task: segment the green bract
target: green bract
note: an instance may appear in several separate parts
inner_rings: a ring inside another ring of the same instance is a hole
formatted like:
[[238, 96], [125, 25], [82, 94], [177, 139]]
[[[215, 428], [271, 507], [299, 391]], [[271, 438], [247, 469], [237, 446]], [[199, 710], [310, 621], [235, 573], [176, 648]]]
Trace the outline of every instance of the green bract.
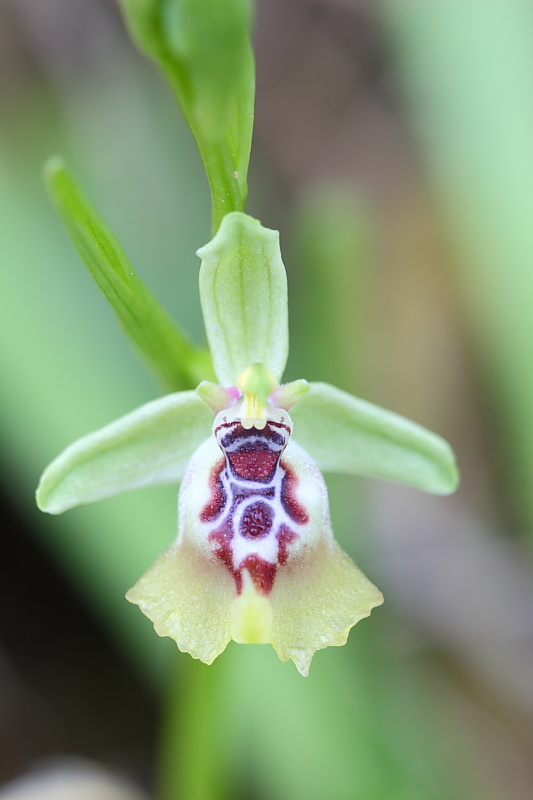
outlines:
[[[213, 240], [201, 250], [200, 291], [208, 341], [219, 386], [203, 379], [196, 391], [177, 392], [145, 405], [67, 448], [44, 472], [36, 495], [40, 509], [53, 513], [134, 489], [181, 481], [178, 537], [126, 596], [150, 618], [159, 634], [173, 637], [181, 649], [210, 664], [231, 639], [244, 643], [271, 642], [282, 660], [292, 659], [305, 676], [316, 649], [345, 643], [350, 628], [382, 602], [382, 595], [335, 543], [331, 529], [327, 491], [319, 469], [395, 480], [441, 495], [455, 490], [459, 477], [451, 448], [440, 437], [397, 415], [352, 396], [328, 384], [299, 381], [279, 386], [287, 358], [288, 344], [287, 284], [277, 234], [240, 211], [227, 214]], [[55, 187], [67, 185], [67, 201], [59, 205], [78, 248], [109, 297], [125, 305], [121, 318], [137, 303], [136, 280], [118, 245], [72, 188], [65, 173], [57, 171]], [[146, 337], [157, 331], [158, 316], [145, 317]]]

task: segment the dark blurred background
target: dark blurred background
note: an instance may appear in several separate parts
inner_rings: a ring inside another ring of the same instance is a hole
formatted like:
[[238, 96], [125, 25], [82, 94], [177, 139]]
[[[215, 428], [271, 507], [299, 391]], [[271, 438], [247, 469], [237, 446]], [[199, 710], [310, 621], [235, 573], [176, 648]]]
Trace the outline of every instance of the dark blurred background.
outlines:
[[[248, 211], [280, 232], [290, 289], [291, 358], [286, 378], [324, 379], [415, 420], [448, 438], [456, 451], [464, 480], [456, 496], [438, 499], [403, 487], [344, 478], [329, 480], [336, 537], [385, 594], [385, 605], [352, 632], [347, 647], [318, 652], [308, 682], [274, 660], [269, 648], [230, 646], [224, 656], [235, 702], [224, 733], [236, 741], [230, 759], [235, 796], [265, 800], [457, 800], [527, 800], [533, 796], [533, 590], [531, 575], [533, 493], [533, 4], [515, 0], [259, 0], [256, 14], [257, 102]], [[23, 772], [39, 758], [64, 754], [83, 756], [125, 774], [152, 792], [163, 693], [169, 671], [176, 672], [178, 691], [187, 692], [187, 663], [122, 596], [174, 536], [176, 490], [148, 489], [50, 519], [34, 509], [33, 492], [43, 467], [69, 442], [154, 397], [160, 390], [136, 358], [53, 214], [40, 180], [42, 162], [61, 152], [118, 237], [139, 273], [198, 342], [203, 341], [195, 250], [210, 239], [209, 191], [194, 144], [163, 81], [129, 44], [114, 0], [0, 0], [0, 785]]]

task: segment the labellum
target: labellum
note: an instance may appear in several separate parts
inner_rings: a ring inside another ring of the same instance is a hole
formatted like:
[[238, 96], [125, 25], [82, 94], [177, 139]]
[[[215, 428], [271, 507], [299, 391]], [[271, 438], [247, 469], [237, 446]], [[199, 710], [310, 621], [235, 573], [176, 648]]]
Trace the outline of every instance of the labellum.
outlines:
[[[293, 425], [288, 412], [244, 395], [234, 407], [217, 413], [212, 436], [195, 453], [182, 483], [179, 500], [179, 531], [176, 543], [163, 554], [127, 595], [154, 623], [157, 633], [173, 637], [181, 649], [210, 664], [231, 639], [243, 643], [272, 643], [282, 660], [293, 659], [302, 674], [307, 674], [314, 651], [332, 644], [344, 644], [351, 626], [382, 602], [382, 596], [335, 543], [331, 530], [327, 492], [323, 478], [310, 456], [291, 439]], [[251, 408], [257, 416], [247, 416]]]

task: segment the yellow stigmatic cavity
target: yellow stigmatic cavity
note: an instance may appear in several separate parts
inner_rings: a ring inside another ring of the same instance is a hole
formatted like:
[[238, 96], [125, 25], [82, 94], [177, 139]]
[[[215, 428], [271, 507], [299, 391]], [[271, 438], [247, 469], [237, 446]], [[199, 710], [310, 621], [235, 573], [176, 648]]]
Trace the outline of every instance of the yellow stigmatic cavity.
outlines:
[[243, 393], [244, 401], [242, 408], [242, 424], [245, 429], [257, 428], [264, 429], [268, 418], [269, 404], [268, 398], [276, 387], [276, 380], [272, 373], [262, 364], [258, 363], [249, 366], [242, 372], [237, 382], [237, 388]]
[[273, 392], [277, 385], [274, 375], [261, 363], [257, 363], [248, 366], [240, 375], [237, 382], [237, 386], [242, 392], [249, 393], [256, 396], [263, 406], [267, 404], [269, 395]]

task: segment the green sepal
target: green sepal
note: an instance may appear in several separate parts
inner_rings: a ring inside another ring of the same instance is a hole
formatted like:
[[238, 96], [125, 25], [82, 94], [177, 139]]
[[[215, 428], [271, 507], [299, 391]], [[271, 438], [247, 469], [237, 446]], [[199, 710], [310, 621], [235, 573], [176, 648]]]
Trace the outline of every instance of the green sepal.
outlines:
[[193, 390], [167, 395], [140, 407], [103, 428], [80, 439], [64, 450], [43, 472], [36, 494], [37, 505], [43, 511], [57, 515], [72, 507], [89, 503], [139, 488], [176, 483], [182, 478], [191, 455], [210, 434], [213, 418], [212, 413]]
[[279, 246], [279, 233], [263, 227], [259, 221], [243, 213], [235, 212], [225, 217], [215, 238], [197, 252], [202, 260], [200, 275], [200, 293], [204, 319], [215, 372], [220, 383], [226, 386], [236, 385], [238, 378], [249, 365], [261, 363], [272, 373], [276, 381], [280, 381], [287, 360], [288, 339], [287, 280]]
[[139, 47], [158, 64], [173, 89], [198, 145], [210, 184], [213, 200], [213, 219], [215, 232], [226, 213], [243, 209], [247, 191], [247, 174], [252, 136], [255, 83], [255, 69], [249, 34], [251, 17], [250, 0], [132, 0], [119, 0], [132, 37]]
[[210, 377], [212, 369], [207, 349], [194, 347], [134, 271], [117, 239], [102, 220], [76, 184], [62, 159], [56, 157], [49, 160], [45, 166], [45, 181], [53, 203], [73, 243], [93, 278], [113, 308], [123, 329], [161, 379], [167, 389], [173, 391], [193, 388], [203, 378]]
[[459, 477], [452, 449], [444, 439], [405, 418], [360, 399], [326, 383], [309, 383], [310, 390], [291, 412], [295, 439], [314, 459], [322, 471], [354, 474], [375, 477], [399, 482], [438, 494], [450, 494], [458, 487]]

